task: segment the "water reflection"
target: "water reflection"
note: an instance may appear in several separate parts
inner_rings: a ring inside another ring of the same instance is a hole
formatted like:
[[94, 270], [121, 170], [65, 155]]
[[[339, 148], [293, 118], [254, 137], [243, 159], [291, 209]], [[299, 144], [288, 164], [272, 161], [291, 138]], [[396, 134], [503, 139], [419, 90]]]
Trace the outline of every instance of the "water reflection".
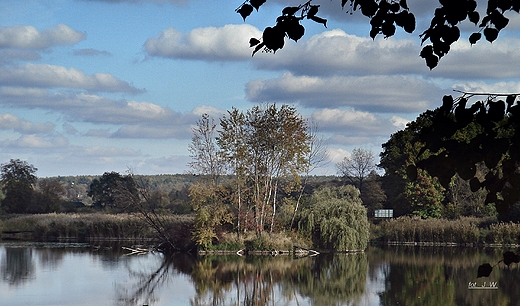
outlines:
[[[187, 255], [179, 255], [166, 258], [159, 254], [150, 254], [143, 256], [126, 256], [120, 245], [85, 245], [57, 244], [51, 245], [29, 244], [2, 244], [0, 248], [0, 272], [2, 276], [0, 291], [2, 302], [11, 305], [43, 304], [52, 305], [298, 305], [513, 305], [520, 300], [520, 291], [516, 290], [519, 267], [515, 265], [509, 268], [502, 266], [495, 268], [490, 277], [485, 279], [476, 279], [477, 266], [485, 262], [495, 263], [500, 260], [503, 250], [497, 249], [478, 250], [471, 248], [370, 248], [366, 253], [352, 254], [326, 254], [314, 257], [294, 258], [287, 256], [268, 257], [208, 256], [195, 257]], [[472, 282], [481, 284], [485, 281], [496, 282], [498, 290], [468, 290], [468, 283]]]
[[28, 280], [33, 277], [34, 273], [34, 265], [32, 259], [33, 254], [32, 250], [27, 248], [11, 247], [5, 247], [5, 254], [2, 258], [0, 269], [2, 274], [2, 280], [10, 285], [18, 285]]

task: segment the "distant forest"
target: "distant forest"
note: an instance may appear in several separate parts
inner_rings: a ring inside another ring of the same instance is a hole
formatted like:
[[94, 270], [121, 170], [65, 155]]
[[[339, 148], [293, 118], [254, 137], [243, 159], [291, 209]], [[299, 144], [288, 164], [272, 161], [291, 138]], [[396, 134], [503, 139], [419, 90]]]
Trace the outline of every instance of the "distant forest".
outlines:
[[[141, 183], [145, 183], [147, 187], [150, 191], [164, 196], [169, 203], [170, 207], [178, 208], [173, 210], [180, 212], [178, 206], [189, 206], [188, 201], [189, 187], [199, 179], [199, 176], [190, 174], [161, 174], [157, 175], [135, 175], [134, 178]], [[81, 202], [87, 205], [92, 205], [92, 198], [87, 195], [90, 185], [94, 179], [99, 179], [101, 175], [97, 176], [89, 175], [80, 175], [78, 176], [63, 176], [43, 178], [39, 178], [39, 180], [46, 179], [55, 179], [66, 187], [66, 192], [64, 196], [66, 201], [73, 202]], [[339, 176], [309, 176], [306, 191], [310, 193], [315, 187], [323, 185], [338, 186], [343, 184]]]

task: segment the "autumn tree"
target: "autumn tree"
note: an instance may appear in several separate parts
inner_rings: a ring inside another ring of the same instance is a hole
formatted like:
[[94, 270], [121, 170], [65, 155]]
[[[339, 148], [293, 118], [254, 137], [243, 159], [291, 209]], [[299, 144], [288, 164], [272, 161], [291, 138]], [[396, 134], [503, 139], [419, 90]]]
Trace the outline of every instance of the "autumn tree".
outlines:
[[[279, 191], [283, 187], [287, 193], [300, 183], [300, 174], [307, 169], [311, 138], [308, 132], [308, 124], [298, 113], [294, 107], [283, 105], [279, 107], [274, 104], [263, 106], [256, 106], [245, 113], [241, 113], [234, 109], [221, 119], [221, 128], [218, 138], [222, 153], [237, 179], [237, 186], [243, 186], [247, 188], [249, 205], [253, 211], [255, 230], [259, 233], [267, 227], [273, 231], [277, 210], [280, 204], [279, 199]], [[242, 188], [238, 196], [239, 204], [242, 211]]]
[[218, 240], [218, 235], [219, 227], [227, 223], [231, 222], [229, 207], [226, 202], [227, 197], [223, 186], [219, 185], [219, 177], [224, 174], [224, 168], [225, 164], [216, 139], [217, 134], [216, 125], [213, 119], [207, 114], [203, 114], [201, 119], [197, 122], [196, 126], [192, 129], [193, 133], [192, 141], [189, 147], [190, 154], [192, 161], [188, 164], [192, 173], [201, 176], [202, 180], [191, 185], [189, 191], [190, 203], [195, 215], [193, 238], [196, 243], [203, 248], [207, 248], [212, 244], [214, 240]]
[[[475, 0], [454, 0], [450, 1], [439, 1], [440, 6], [434, 11], [429, 27], [420, 34], [421, 41], [423, 45], [420, 55], [425, 61], [430, 70], [437, 66], [440, 59], [450, 51], [451, 45], [461, 38], [460, 24], [467, 19], [477, 27], [476, 31], [468, 37], [470, 43], [475, 44], [484, 36], [487, 41], [492, 42], [496, 40], [500, 31], [509, 24], [509, 20], [504, 14], [509, 11], [520, 13], [520, 5], [519, 1], [501, 0], [488, 0], [485, 12], [482, 17], [478, 11], [479, 3]], [[371, 27], [369, 34], [373, 39], [378, 35], [382, 35], [386, 38], [394, 36], [398, 27], [402, 28], [406, 33], [413, 33], [416, 28], [416, 19], [414, 13], [410, 11], [406, 0], [342, 0], [338, 9], [345, 9], [352, 14], [356, 11], [369, 18]], [[305, 29], [301, 21], [308, 20], [327, 26], [327, 20], [318, 16], [320, 5], [315, 4], [311, 1], [307, 1], [297, 6], [290, 6], [283, 9], [274, 26], [265, 28], [261, 38], [250, 38], [250, 47], [254, 47], [253, 55], [260, 50], [267, 52], [275, 52], [284, 47], [286, 37], [292, 40], [297, 41], [303, 37]], [[256, 9], [257, 11], [267, 0], [245, 0], [236, 10], [244, 20]]]
[[37, 178], [35, 174], [37, 170], [37, 168], [25, 161], [18, 159], [11, 159], [9, 163], [2, 164], [0, 167], [1, 171], [0, 180], [2, 191], [5, 196], [1, 203], [3, 211], [7, 213], [26, 213], [31, 202]]

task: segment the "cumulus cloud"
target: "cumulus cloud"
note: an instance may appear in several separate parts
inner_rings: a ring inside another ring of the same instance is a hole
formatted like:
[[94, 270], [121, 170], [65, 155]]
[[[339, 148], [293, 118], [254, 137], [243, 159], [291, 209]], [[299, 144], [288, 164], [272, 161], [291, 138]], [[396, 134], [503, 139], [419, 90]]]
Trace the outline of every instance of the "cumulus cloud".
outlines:
[[296, 44], [289, 44], [282, 50], [274, 55], [259, 58], [254, 61], [257, 68], [268, 70], [287, 70], [299, 75], [320, 75], [343, 74], [352, 75], [385, 74], [424, 72], [428, 70], [419, 56], [420, 48], [418, 43], [411, 40], [385, 39], [380, 38], [375, 41], [368, 37], [361, 37], [349, 34], [340, 29], [334, 29], [313, 36]]
[[68, 141], [65, 137], [59, 136], [48, 137], [44, 137], [32, 134], [27, 135], [21, 135], [18, 139], [12, 140], [6, 140], [0, 141], [0, 147], [7, 149], [17, 149], [23, 148], [32, 150], [37, 149], [56, 149], [65, 147], [68, 145]]
[[343, 76], [321, 77], [297, 76], [290, 73], [284, 73], [281, 77], [269, 80], [259, 79], [251, 81], [246, 84], [246, 95], [249, 100], [255, 102], [268, 102], [273, 101], [291, 103], [297, 102], [306, 107], [315, 108], [348, 106], [367, 111], [378, 112], [416, 112], [426, 109], [432, 104], [431, 100], [441, 96], [440, 88], [436, 85], [417, 78], [405, 76], [371, 76], [357, 77]]
[[7, 130], [12, 130], [20, 133], [27, 134], [40, 134], [51, 133], [55, 130], [55, 125], [49, 122], [43, 123], [34, 123], [11, 114], [0, 114], [0, 129]]
[[85, 39], [86, 38], [86, 34], [72, 29], [66, 25], [60, 24], [55, 27], [46, 29], [41, 32], [32, 26], [16, 26], [0, 27], [0, 48], [13, 48], [34, 49], [39, 50], [60, 45], [73, 45]]
[[[314, 111], [311, 115], [312, 120], [318, 122], [321, 131], [327, 133], [333, 134], [330, 138], [335, 142], [345, 142], [345, 138], [352, 138], [348, 141], [353, 141], [353, 138], [358, 138], [364, 141], [374, 137], [387, 137], [392, 133], [401, 128], [406, 119], [395, 116], [388, 118], [384, 118], [375, 114], [351, 109], [334, 109], [327, 108]], [[353, 142], [358, 142], [361, 140], [356, 140]]]
[[46, 64], [38, 64], [28, 63], [22, 66], [0, 68], [0, 86], [19, 87], [48, 87], [85, 89], [91, 91], [116, 92], [139, 93], [143, 92], [143, 90], [138, 89], [126, 82], [118, 79], [109, 74], [103, 73], [96, 73], [92, 75], [87, 75], [78, 69]]
[[162, 31], [158, 37], [150, 38], [145, 42], [145, 49], [148, 54], [152, 56], [183, 59], [193, 59], [209, 61], [242, 61], [251, 58], [251, 51], [248, 46], [248, 42], [251, 37], [257, 37], [261, 36], [261, 32], [256, 28], [248, 24], [238, 25], [229, 24], [219, 28], [215, 27], [197, 28], [186, 34], [172, 28]]

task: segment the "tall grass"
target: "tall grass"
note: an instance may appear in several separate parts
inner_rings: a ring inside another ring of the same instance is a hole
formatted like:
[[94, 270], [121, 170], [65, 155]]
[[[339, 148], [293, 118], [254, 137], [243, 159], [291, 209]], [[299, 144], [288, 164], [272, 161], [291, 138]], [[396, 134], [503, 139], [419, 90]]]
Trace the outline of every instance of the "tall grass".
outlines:
[[[42, 240], [65, 239], [91, 240], [98, 239], [148, 239], [155, 238], [156, 233], [140, 218], [136, 215], [124, 214], [108, 214], [100, 213], [78, 214], [50, 213], [52, 214], [23, 215], [11, 218], [3, 221], [3, 231], [32, 231], [35, 239]], [[168, 224], [172, 225], [181, 222], [189, 221], [189, 217], [165, 216], [164, 221]]]
[[520, 244], [520, 224], [510, 223], [502, 223], [492, 222], [488, 219], [469, 217], [464, 217], [457, 220], [435, 219], [422, 219], [415, 217], [402, 217], [385, 221], [371, 227], [371, 240], [386, 243], [422, 243], [445, 244], [479, 245], [488, 244]]

